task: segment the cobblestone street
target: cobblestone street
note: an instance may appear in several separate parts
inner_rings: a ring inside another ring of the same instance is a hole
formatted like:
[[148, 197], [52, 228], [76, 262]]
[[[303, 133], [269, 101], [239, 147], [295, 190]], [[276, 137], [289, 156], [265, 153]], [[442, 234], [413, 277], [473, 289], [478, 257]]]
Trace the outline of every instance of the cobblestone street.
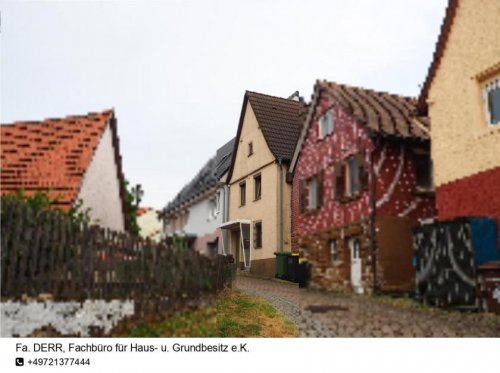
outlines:
[[299, 327], [301, 337], [500, 337], [500, 317], [488, 314], [466, 313], [453, 311], [449, 312], [420, 306], [408, 300], [392, 299], [388, 297], [373, 297], [299, 289], [297, 284], [271, 280], [266, 280], [243, 276], [238, 276], [236, 283], [236, 289], [260, 296], [270, 302]]

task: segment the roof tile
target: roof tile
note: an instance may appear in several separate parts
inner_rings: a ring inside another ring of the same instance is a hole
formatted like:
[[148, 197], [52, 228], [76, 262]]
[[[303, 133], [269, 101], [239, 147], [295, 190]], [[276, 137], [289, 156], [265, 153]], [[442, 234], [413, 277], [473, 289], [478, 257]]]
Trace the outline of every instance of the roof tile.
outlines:
[[320, 87], [328, 92], [348, 111], [359, 121], [364, 124], [370, 129], [383, 135], [395, 136], [405, 138], [419, 138], [425, 140], [429, 140], [428, 132], [424, 130], [429, 128], [429, 121], [425, 118], [420, 118], [419, 125], [415, 123], [416, 106], [417, 102], [415, 98], [408, 97], [381, 92], [324, 81], [318, 82]]
[[113, 114], [111, 110], [100, 113], [90, 113], [85, 116], [73, 116], [61, 119], [50, 119], [40, 122], [19, 122], [1, 125], [1, 152], [0, 183], [2, 195], [15, 192], [20, 189], [24, 189], [27, 195], [33, 194], [40, 190], [47, 190], [52, 198], [59, 197], [58, 206], [64, 209], [69, 209], [78, 194], [82, 178], [92, 158], [101, 136]]
[[284, 160], [290, 160], [293, 154], [294, 148], [298, 138], [306, 112], [306, 106], [303, 102], [247, 91], [246, 94], [258, 121], [270, 150], [276, 158]]

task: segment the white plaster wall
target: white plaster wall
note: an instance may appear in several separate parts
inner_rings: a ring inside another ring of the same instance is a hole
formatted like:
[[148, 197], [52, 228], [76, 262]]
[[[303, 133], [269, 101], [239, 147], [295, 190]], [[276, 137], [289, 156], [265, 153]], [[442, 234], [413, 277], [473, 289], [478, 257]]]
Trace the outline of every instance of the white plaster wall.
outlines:
[[218, 214], [215, 217], [211, 216], [209, 218], [209, 213], [211, 206], [210, 198], [215, 197], [215, 193], [193, 205], [189, 209], [188, 219], [186, 226], [182, 229], [188, 234], [193, 234], [200, 236], [212, 233], [222, 224], [222, 200], [221, 203], [221, 207]]
[[130, 300], [123, 301], [119, 300], [106, 301], [102, 300], [87, 300], [83, 302], [55, 302], [51, 301], [39, 302], [35, 301], [27, 302], [10, 302], [1, 303], [1, 337], [26, 337], [42, 327], [50, 325], [63, 336], [72, 335], [89, 336], [89, 330], [90, 326], [103, 328], [105, 333], [109, 333], [116, 324], [123, 318], [134, 315], [134, 301]]
[[148, 210], [137, 218], [137, 222], [140, 229], [140, 233], [141, 237], [145, 238], [149, 238], [153, 240], [158, 242], [160, 240], [162, 231], [162, 223], [158, 218], [157, 214], [155, 210], [151, 209], [152, 210]]
[[90, 208], [92, 213], [90, 213], [92, 222], [106, 228], [112, 229], [116, 231], [124, 231], [124, 215], [122, 209], [122, 202], [120, 198], [120, 189], [115, 158], [114, 149], [112, 145], [112, 135], [110, 126], [108, 124], [102, 136], [93, 158], [85, 173], [80, 191], [77, 198], [83, 200], [83, 209]]

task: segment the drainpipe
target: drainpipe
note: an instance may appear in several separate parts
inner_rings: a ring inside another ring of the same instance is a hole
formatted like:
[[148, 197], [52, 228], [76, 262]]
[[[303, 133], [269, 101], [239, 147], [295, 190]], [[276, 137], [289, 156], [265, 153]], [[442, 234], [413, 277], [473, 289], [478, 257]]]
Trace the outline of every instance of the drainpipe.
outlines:
[[280, 204], [279, 209], [279, 230], [278, 234], [279, 240], [279, 252], [283, 252], [283, 215], [284, 215], [283, 210], [283, 186], [284, 180], [283, 175], [282, 160], [280, 157], [278, 160], [280, 177], [279, 178], [279, 183], [280, 187], [279, 189], [280, 193], [279, 204]]
[[377, 254], [376, 231], [376, 225], [375, 227], [376, 219], [376, 177], [374, 167], [374, 154], [377, 147], [374, 141], [374, 147], [370, 153], [370, 205], [371, 209], [370, 216], [370, 235], [371, 255], [372, 261], [373, 283], [373, 291], [378, 293], [378, 287], [377, 264]]
[[[229, 219], [229, 187], [226, 183], [223, 186], [223, 192], [224, 196], [223, 201], [224, 205], [223, 206], [223, 212], [222, 210], [223, 215], [222, 217], [223, 223], [227, 222]], [[225, 250], [226, 254], [230, 254], [230, 234], [227, 229], [223, 229], [222, 231], [223, 237], [224, 242], [226, 242]]]

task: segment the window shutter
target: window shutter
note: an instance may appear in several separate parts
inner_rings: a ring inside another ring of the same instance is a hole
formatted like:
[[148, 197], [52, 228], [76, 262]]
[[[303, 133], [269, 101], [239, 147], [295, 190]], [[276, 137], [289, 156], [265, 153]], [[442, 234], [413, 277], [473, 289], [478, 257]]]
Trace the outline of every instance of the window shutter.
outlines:
[[359, 177], [360, 189], [362, 191], [366, 191], [368, 188], [368, 172], [366, 163], [365, 158], [365, 152], [363, 151], [357, 155], [357, 163], [359, 172], [358, 173]]
[[323, 185], [324, 179], [324, 172], [325, 171], [321, 170], [318, 175], [317, 178], [317, 207], [318, 209], [322, 207], [323, 203], [323, 201], [324, 195], [323, 197], [324, 189]]
[[305, 209], [305, 182], [302, 178], [299, 182], [299, 211], [301, 214], [304, 213]]
[[344, 195], [345, 179], [344, 180], [345, 174], [345, 164], [341, 163], [337, 163], [334, 168], [335, 188], [335, 198], [337, 201], [342, 199]]
[[257, 225], [254, 221], [253, 226], [253, 247], [254, 249], [258, 247], [258, 243], [257, 230]]

